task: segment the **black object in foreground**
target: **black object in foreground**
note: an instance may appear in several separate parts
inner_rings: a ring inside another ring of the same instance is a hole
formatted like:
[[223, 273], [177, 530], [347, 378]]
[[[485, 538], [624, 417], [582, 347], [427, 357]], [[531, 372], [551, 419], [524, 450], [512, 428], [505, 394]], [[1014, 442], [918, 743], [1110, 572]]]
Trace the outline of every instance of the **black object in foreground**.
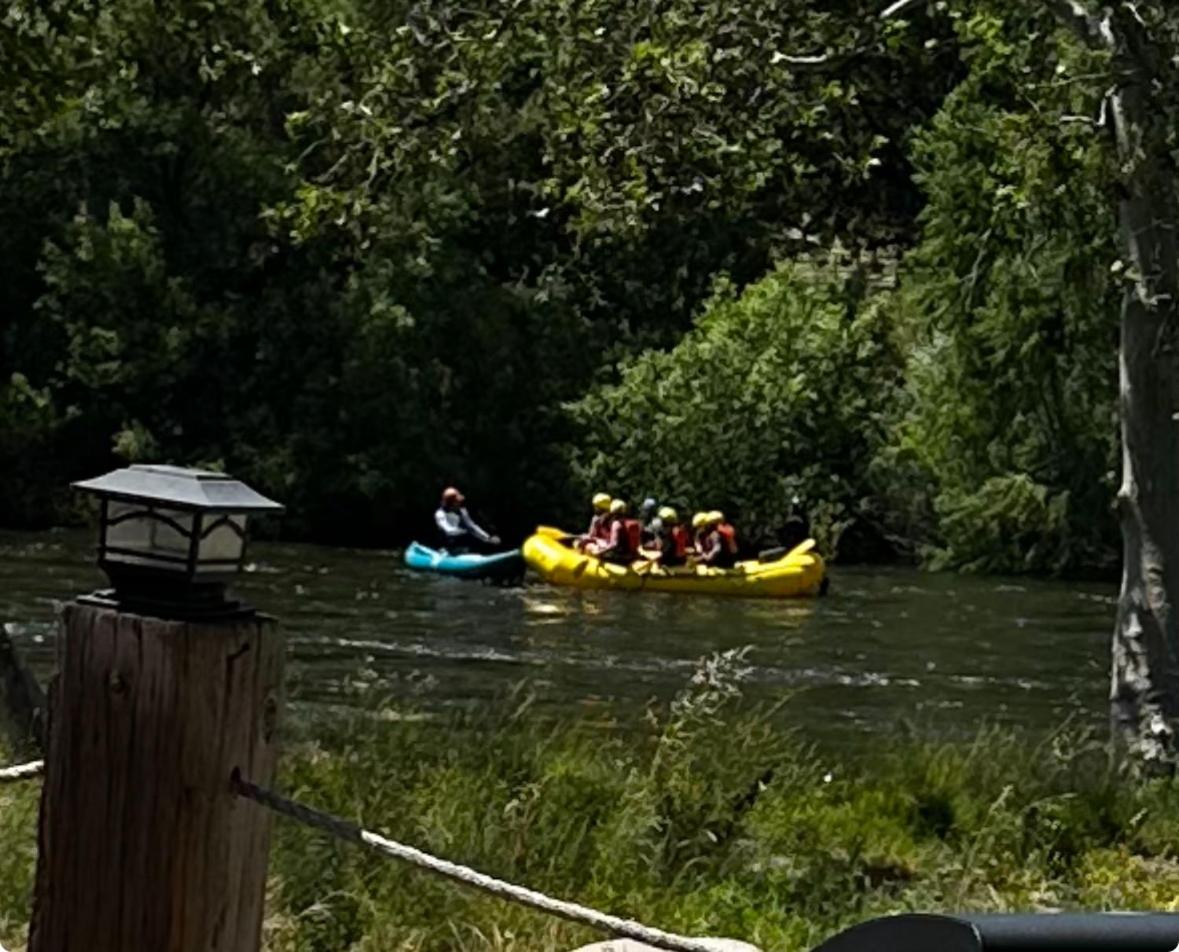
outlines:
[[873, 920], [850, 929], [823, 944], [814, 952], [1098, 952], [1179, 952], [1179, 914], [1102, 914], [992, 915], [904, 915]]

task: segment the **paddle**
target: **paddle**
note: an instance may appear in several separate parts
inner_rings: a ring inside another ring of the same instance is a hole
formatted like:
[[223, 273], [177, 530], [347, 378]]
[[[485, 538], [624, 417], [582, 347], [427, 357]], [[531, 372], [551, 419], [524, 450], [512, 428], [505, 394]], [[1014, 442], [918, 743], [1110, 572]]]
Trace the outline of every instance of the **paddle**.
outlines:
[[764, 564], [776, 562], [781, 560], [806, 554], [815, 548], [816, 543], [813, 538], [809, 538], [788, 551], [785, 547], [780, 547], [763, 551], [758, 555], [758, 561]]
[[808, 538], [801, 543], [789, 552], [786, 557], [800, 556], [808, 553], [816, 547], [816, 540], [812, 538]]
[[647, 549], [645, 550], [640, 550], [640, 555], [635, 561], [630, 564], [630, 568], [637, 574], [642, 575], [646, 575], [654, 568], [660, 565], [660, 555], [657, 550]]

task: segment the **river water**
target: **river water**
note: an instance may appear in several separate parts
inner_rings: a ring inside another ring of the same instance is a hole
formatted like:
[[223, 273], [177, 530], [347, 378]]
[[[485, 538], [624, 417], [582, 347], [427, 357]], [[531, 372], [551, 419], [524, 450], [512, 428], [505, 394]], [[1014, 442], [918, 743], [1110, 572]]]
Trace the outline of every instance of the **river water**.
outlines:
[[[355, 705], [438, 710], [450, 705], [486, 702], [526, 681], [543, 709], [621, 723], [636, 717], [651, 699], [667, 699], [685, 684], [702, 654], [750, 645], [748, 695], [769, 702], [787, 699], [778, 716], [821, 746], [863, 746], [900, 728], [945, 738], [974, 736], [984, 723], [1047, 730], [1069, 721], [1099, 725], [1104, 722], [1109, 640], [1117, 592], [1111, 586], [929, 574], [910, 569], [834, 567], [830, 594], [824, 599], [771, 602], [612, 592], [579, 593], [534, 582], [512, 589], [409, 573], [397, 553], [258, 543], [236, 593], [280, 618], [290, 639], [289, 694], [295, 707], [323, 714]], [[57, 531], [34, 534], [0, 532], [0, 619], [41, 676], [52, 669], [56, 604], [101, 585], [88, 533]]]

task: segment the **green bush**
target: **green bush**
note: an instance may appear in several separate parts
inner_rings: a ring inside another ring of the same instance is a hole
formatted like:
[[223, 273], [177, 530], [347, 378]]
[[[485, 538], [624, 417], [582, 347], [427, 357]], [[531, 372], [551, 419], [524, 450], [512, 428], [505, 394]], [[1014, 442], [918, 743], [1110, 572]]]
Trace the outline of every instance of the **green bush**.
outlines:
[[685, 508], [720, 508], [733, 518], [748, 538], [769, 543], [797, 507], [808, 513], [816, 536], [830, 552], [849, 528], [874, 529], [879, 518], [866, 479], [866, 463], [883, 437], [885, 412], [899, 381], [900, 358], [892, 346], [887, 293], [868, 291], [862, 269], [836, 254], [824, 264], [787, 263], [739, 294], [723, 282], [690, 332], [671, 351], [651, 351], [621, 365], [617, 381], [600, 386], [570, 408], [583, 436], [571, 454], [584, 491], [603, 489], [635, 499], [649, 493]]
[[33, 387], [22, 373], [13, 373], [8, 380], [0, 380], [0, 524], [19, 527], [35, 522], [46, 512], [65, 510], [68, 489], [46, 478], [47, 474], [59, 471], [62, 463], [55, 439], [64, 422], [47, 389]]
[[969, 75], [912, 143], [918, 181], [927, 197], [920, 242], [904, 259], [897, 314], [898, 338], [906, 356], [904, 389], [886, 448], [876, 459], [875, 474], [896, 535], [910, 539], [932, 566], [991, 571], [1059, 572], [1109, 568], [1116, 564], [1117, 531], [1112, 511], [1118, 430], [1115, 411], [1119, 285], [1110, 272], [1117, 257], [1107, 152], [1087, 127], [1049, 117], [1095, 112], [1099, 101], [1085, 86], [1056, 80], [1101, 68], [1044, 11], [1003, 1], [982, 6], [957, 22]]

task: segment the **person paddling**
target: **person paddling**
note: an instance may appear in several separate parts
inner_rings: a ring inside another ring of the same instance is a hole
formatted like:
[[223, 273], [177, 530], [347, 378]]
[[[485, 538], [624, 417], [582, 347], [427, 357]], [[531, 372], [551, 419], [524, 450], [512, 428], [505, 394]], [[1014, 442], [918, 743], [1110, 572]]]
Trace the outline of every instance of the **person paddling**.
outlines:
[[698, 554], [702, 550], [705, 537], [708, 532], [708, 513], [701, 511], [694, 514], [691, 521], [691, 531], [690, 536], [692, 547]]
[[594, 495], [591, 501], [593, 513], [587, 532], [575, 540], [575, 547], [583, 550], [593, 543], [604, 544], [608, 542], [610, 530], [610, 509], [612, 498], [609, 494], [599, 492]]
[[719, 511], [710, 511], [706, 517], [706, 532], [703, 539], [699, 560], [702, 564], [715, 568], [731, 568], [736, 565], [738, 549], [735, 528], [725, 520], [723, 513]]
[[604, 544], [592, 542], [586, 549], [602, 560], [628, 565], [638, 557], [641, 543], [641, 522], [627, 517], [628, 507], [624, 500], [614, 499], [610, 506], [609, 540]]
[[659, 553], [658, 560], [665, 567], [678, 567], [686, 563], [689, 546], [689, 533], [686, 527], [680, 523], [677, 511], [667, 505], [658, 510], [659, 527], [658, 532]]
[[481, 544], [492, 546], [500, 544], [499, 537], [488, 533], [474, 522], [464, 505], [465, 497], [456, 487], [447, 487], [443, 492], [440, 506], [435, 513], [435, 522], [440, 534], [440, 548], [451, 554], [462, 554]]
[[661, 534], [662, 522], [659, 514], [662, 510], [659, 506], [657, 500], [652, 497], [647, 497], [640, 506], [639, 515], [642, 531], [642, 541], [644, 545], [657, 545]]

